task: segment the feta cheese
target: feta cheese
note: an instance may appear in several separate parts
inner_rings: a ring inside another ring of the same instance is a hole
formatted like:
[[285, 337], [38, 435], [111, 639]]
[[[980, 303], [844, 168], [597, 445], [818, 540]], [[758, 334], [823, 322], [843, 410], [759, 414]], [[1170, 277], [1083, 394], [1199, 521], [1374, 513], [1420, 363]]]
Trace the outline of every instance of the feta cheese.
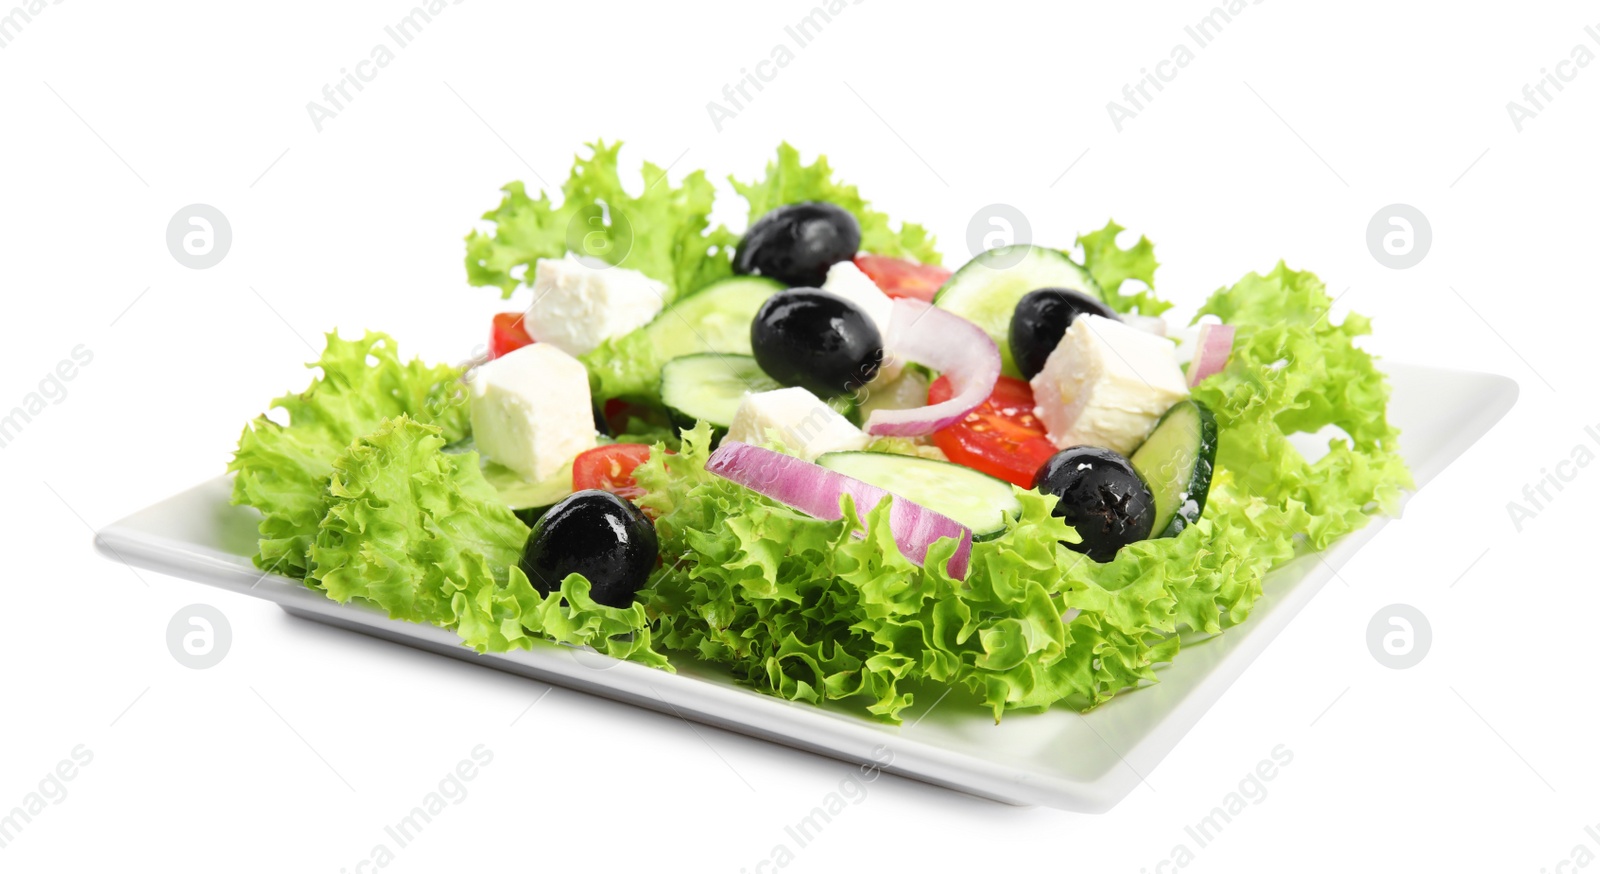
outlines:
[[476, 368], [470, 378], [470, 419], [476, 446], [483, 455], [535, 481], [547, 479], [581, 452], [597, 445], [587, 371], [582, 364], [549, 342], [535, 342]]
[[525, 316], [525, 323], [531, 335], [540, 343], [548, 343], [573, 356], [580, 356], [594, 349], [607, 339], [627, 333], [651, 321], [664, 307], [665, 285], [630, 268], [602, 266], [572, 258], [537, 260], [534, 270], [534, 299]]
[[[884, 342], [888, 343], [890, 323], [893, 311], [893, 300], [878, 287], [875, 282], [850, 261], [842, 261], [831, 265], [821, 289], [842, 298], [862, 309], [877, 328]], [[904, 369], [904, 363], [889, 357], [886, 349], [886, 356], [879, 369], [878, 374], [870, 385], [880, 385], [896, 379]]]
[[797, 386], [762, 392], [745, 393], [724, 438], [759, 446], [773, 440], [798, 457], [810, 461], [827, 452], [862, 449], [868, 443], [868, 437], [809, 390]]
[[1171, 341], [1115, 320], [1093, 315], [1077, 317], [1047, 360], [1042, 371], [1031, 381], [1037, 406], [1035, 412], [1057, 447], [1085, 445], [1109, 448], [1125, 455], [1139, 446], [1161, 415], [1189, 393]]
[[822, 289], [850, 301], [863, 309], [882, 333], [887, 334], [892, 308], [892, 300], [863, 272], [852, 262], [847, 260], [836, 263], [829, 268]]
[[1166, 323], [1162, 317], [1137, 314], [1122, 314], [1122, 321], [1129, 326], [1159, 336], [1165, 337], [1169, 336]]

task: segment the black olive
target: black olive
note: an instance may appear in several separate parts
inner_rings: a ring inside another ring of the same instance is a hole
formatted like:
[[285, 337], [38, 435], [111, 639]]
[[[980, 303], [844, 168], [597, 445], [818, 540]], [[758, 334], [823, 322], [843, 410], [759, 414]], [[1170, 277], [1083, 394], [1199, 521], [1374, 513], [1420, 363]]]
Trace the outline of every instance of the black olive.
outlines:
[[855, 390], [872, 380], [880, 368], [884, 352], [881, 334], [864, 310], [840, 297], [814, 288], [798, 288], [776, 293], [765, 302], [751, 323], [751, 342], [753, 354], [762, 371], [783, 385], [804, 387], [825, 399]]
[[601, 407], [598, 403], [592, 405], [593, 418], [597, 433], [603, 436], [610, 437], [614, 435]]
[[1085, 446], [1077, 446], [1061, 450], [1045, 462], [1036, 476], [1036, 487], [1040, 492], [1057, 496], [1059, 501], [1052, 515], [1062, 518], [1076, 530], [1082, 542], [1077, 544], [1063, 543], [1070, 549], [1083, 553], [1098, 562], [1109, 562], [1123, 545], [1149, 538], [1154, 524], [1156, 509], [1151, 490], [1125, 457], [1109, 449]]
[[820, 286], [825, 281], [828, 270], [833, 264], [852, 259], [859, 248], [861, 236], [858, 222], [851, 213], [831, 203], [807, 202], [781, 206], [765, 214], [750, 227], [737, 247], [733, 264], [735, 273], [767, 276], [791, 286]]
[[536, 590], [546, 595], [558, 590], [567, 575], [578, 572], [590, 582], [593, 601], [610, 607], [626, 607], [647, 580], [657, 561], [659, 546], [653, 523], [633, 504], [607, 491], [585, 490], [574, 493], [549, 509], [538, 521], [528, 539], [519, 564]]
[[1060, 342], [1067, 329], [1077, 316], [1088, 314], [1119, 320], [1118, 314], [1100, 300], [1081, 292], [1063, 288], [1042, 288], [1030, 292], [1022, 297], [1014, 310], [1009, 331], [1009, 342], [1013, 359], [1024, 379], [1030, 379], [1042, 370], [1048, 357]]

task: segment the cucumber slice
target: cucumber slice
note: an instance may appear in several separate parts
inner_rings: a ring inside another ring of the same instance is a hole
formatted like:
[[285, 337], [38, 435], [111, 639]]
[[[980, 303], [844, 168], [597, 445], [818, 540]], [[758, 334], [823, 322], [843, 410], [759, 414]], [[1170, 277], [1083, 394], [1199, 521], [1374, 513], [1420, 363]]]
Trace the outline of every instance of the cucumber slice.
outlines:
[[[751, 355], [705, 353], [675, 358], [662, 368], [661, 399], [674, 428], [691, 429], [697, 421], [706, 421], [712, 426], [714, 444], [725, 434], [746, 392], [765, 392], [783, 387], [765, 373]], [[854, 399], [846, 394], [824, 401], [829, 407], [858, 426], [861, 420]]]
[[769, 279], [754, 277], [732, 277], [713, 284], [687, 298], [679, 299], [647, 324], [626, 335], [608, 341], [580, 358], [589, 371], [594, 396], [598, 399], [624, 398], [652, 403], [657, 400], [662, 367], [673, 358], [709, 352], [750, 355], [750, 324], [761, 305], [784, 285]]
[[715, 431], [714, 442], [725, 434], [745, 393], [773, 390], [782, 387], [764, 373], [753, 357], [746, 355], [704, 353], [673, 358], [661, 370], [661, 398], [674, 427], [680, 429], [692, 428], [697, 421], [707, 421]]
[[866, 393], [857, 410], [858, 417], [863, 422], [875, 410], [909, 409], [927, 405], [930, 379], [918, 368], [906, 368], [896, 379], [886, 382], [876, 381], [868, 386]]
[[1213, 473], [1218, 439], [1218, 428], [1213, 414], [1205, 405], [1193, 400], [1184, 400], [1170, 408], [1161, 418], [1152, 432], [1128, 460], [1150, 487], [1155, 501], [1156, 517], [1151, 537], [1172, 537], [1200, 519], [1208, 495]]
[[524, 523], [531, 527], [551, 507], [573, 493], [572, 482], [572, 466], [570, 462], [546, 480], [535, 482], [527, 480], [520, 474], [495, 462], [485, 461], [482, 468], [485, 478], [496, 490], [502, 499]]
[[934, 304], [976, 324], [992, 337], [1000, 349], [1004, 374], [1020, 377], [1009, 346], [1009, 326], [1017, 304], [1028, 292], [1042, 288], [1068, 288], [1101, 300], [1103, 296], [1088, 272], [1059, 250], [1025, 244], [1018, 244], [988, 250], [974, 258], [955, 272], [935, 295]]
[[818, 465], [879, 487], [948, 517], [973, 530], [975, 540], [990, 539], [1004, 533], [1008, 518], [1018, 517], [1022, 509], [1011, 484], [966, 467], [932, 459], [868, 451], [843, 451], [824, 454], [815, 461]]

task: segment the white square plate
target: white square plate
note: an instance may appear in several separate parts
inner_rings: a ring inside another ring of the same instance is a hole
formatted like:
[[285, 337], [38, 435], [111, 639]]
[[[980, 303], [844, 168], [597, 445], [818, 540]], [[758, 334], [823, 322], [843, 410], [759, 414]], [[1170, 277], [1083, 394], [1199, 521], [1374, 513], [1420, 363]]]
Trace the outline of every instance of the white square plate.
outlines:
[[[881, 724], [842, 707], [819, 707], [777, 699], [737, 685], [714, 667], [675, 660], [677, 675], [554, 644], [523, 652], [481, 655], [459, 645], [454, 632], [390, 619], [376, 610], [352, 604], [342, 605], [290, 578], [261, 574], [250, 562], [255, 550], [257, 513], [228, 503], [229, 479], [221, 476], [139, 512], [99, 532], [95, 543], [109, 558], [274, 602], [292, 614], [852, 762], [890, 762], [883, 770], [1008, 803], [1042, 805], [1083, 812], [1104, 812], [1124, 798], [1165, 756], [1342, 564], [1385, 524], [1381, 518], [1318, 556], [1304, 556], [1270, 574], [1249, 621], [1219, 636], [1185, 648], [1173, 664], [1159, 671], [1161, 683], [1119, 696], [1085, 716], [1061, 707], [1041, 714], [1011, 714], [998, 726], [984, 710], [956, 707], [937, 709], [937, 694], [925, 694], [900, 727]], [[1514, 404], [1518, 386], [1503, 376], [1386, 363], [1393, 387], [1390, 419], [1403, 430], [1402, 449], [1420, 488], [1489, 430]]]

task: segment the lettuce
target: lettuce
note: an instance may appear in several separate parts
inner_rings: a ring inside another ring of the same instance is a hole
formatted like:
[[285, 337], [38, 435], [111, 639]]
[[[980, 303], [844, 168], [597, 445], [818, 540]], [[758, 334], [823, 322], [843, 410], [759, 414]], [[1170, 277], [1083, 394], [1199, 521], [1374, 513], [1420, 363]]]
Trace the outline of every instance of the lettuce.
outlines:
[[[1220, 430], [1218, 465], [1233, 471], [1242, 487], [1281, 506], [1300, 505], [1312, 516], [1302, 532], [1315, 550], [1364, 525], [1371, 513], [1396, 514], [1402, 490], [1414, 484], [1398, 452], [1398, 431], [1387, 421], [1388, 383], [1371, 356], [1353, 342], [1371, 331], [1369, 319], [1352, 312], [1338, 325], [1329, 318], [1332, 301], [1315, 275], [1291, 270], [1282, 262], [1267, 275], [1249, 274], [1233, 287], [1217, 291], [1200, 310], [1200, 316], [1213, 315], [1237, 328], [1233, 350], [1226, 368], [1197, 386], [1193, 395], [1216, 411]], [[1311, 464], [1289, 443], [1288, 435], [1298, 432], [1315, 433], [1332, 425], [1345, 435], [1329, 439], [1329, 453]]]
[[521, 181], [507, 184], [502, 204], [482, 217], [496, 224], [492, 234], [474, 231], [467, 237], [466, 267], [471, 285], [498, 287], [507, 298], [519, 284], [531, 284], [534, 261], [543, 258], [560, 258], [570, 251], [639, 271], [667, 285], [666, 302], [688, 294], [732, 273], [731, 260], [738, 237], [720, 226], [712, 230], [709, 219], [716, 190], [701, 171], [690, 172], [677, 187], [666, 181], [666, 169], [645, 161], [640, 195], [627, 192], [617, 164], [621, 142], [610, 145], [597, 141], [589, 158], [578, 157], [562, 190], [562, 203], [557, 207], [546, 192], [532, 199]]
[[595, 603], [590, 596], [590, 583], [579, 574], [570, 574], [549, 595], [539, 595], [520, 568], [512, 567], [504, 587], [480, 590], [476, 598], [468, 599], [458, 595], [455, 610], [464, 642], [483, 653], [532, 648], [538, 639], [591, 648], [603, 654], [675, 673], [675, 669], [654, 643], [652, 625], [643, 604], [637, 602], [621, 609]]
[[344, 603], [356, 597], [384, 609], [391, 617], [416, 622], [453, 618], [452, 603], [459, 593], [471, 600], [483, 586], [492, 587], [508, 579], [509, 568], [517, 562], [528, 531], [483, 477], [477, 453], [445, 454], [441, 431], [401, 415], [353, 442], [335, 462], [329, 486], [330, 506], [321, 522], [312, 553], [318, 581], [331, 599]]
[[306, 391], [278, 399], [273, 405], [288, 415], [287, 426], [263, 415], [246, 428], [229, 469], [234, 473], [232, 503], [252, 505], [262, 513], [256, 565], [301, 580], [341, 602], [357, 600], [383, 609], [392, 617], [458, 630], [466, 644], [480, 651], [528, 649], [539, 639], [595, 648], [605, 654], [671, 670], [664, 657], [653, 648], [650, 624], [641, 604], [623, 610], [598, 604], [588, 597], [589, 583], [576, 575], [560, 582], [559, 590], [541, 597], [516, 564], [528, 532], [484, 477], [476, 453], [446, 453], [443, 448], [468, 436], [468, 413], [458, 368], [401, 361], [393, 338], [372, 332], [356, 342], [328, 334], [326, 351], [314, 365], [323, 372]]
[[235, 473], [231, 502], [255, 507], [263, 513], [256, 565], [303, 580], [312, 573], [311, 546], [327, 507], [327, 488], [335, 459], [357, 438], [371, 431], [388, 418], [404, 415], [438, 425], [449, 440], [459, 439], [468, 432], [468, 414], [458, 368], [400, 361], [396, 342], [385, 334], [369, 332], [361, 340], [347, 341], [330, 332], [321, 359], [310, 366], [323, 372], [306, 391], [274, 400], [272, 406], [287, 415], [287, 426], [263, 415], [246, 427], [228, 471]]
[[318, 581], [329, 597], [342, 603], [357, 599], [385, 610], [393, 618], [430, 623], [458, 631], [465, 644], [485, 653], [531, 648], [538, 639], [592, 647], [606, 654], [667, 668], [666, 658], [653, 649], [646, 614], [639, 603], [622, 610], [597, 604], [589, 596], [589, 583], [573, 574], [548, 595], [540, 595], [517, 564], [530, 530], [509, 510], [483, 475], [477, 453], [445, 453], [443, 431], [401, 415], [354, 442], [336, 461], [329, 486], [330, 504], [313, 549]]
[[[495, 224], [493, 232], [472, 231], [466, 239], [466, 267], [470, 284], [499, 288], [505, 298], [532, 279], [529, 274], [538, 258], [560, 258], [570, 252], [591, 256], [644, 273], [668, 285], [667, 302], [689, 295], [732, 273], [732, 256], [740, 237], [722, 226], [709, 224], [716, 191], [702, 170], [689, 173], [677, 187], [667, 182], [665, 169], [645, 161], [641, 195], [627, 192], [618, 164], [621, 143], [595, 142], [589, 158], [576, 158], [558, 206], [546, 192], [530, 198], [522, 181], [507, 184], [501, 204], [481, 217]], [[932, 237], [921, 225], [906, 223], [893, 230], [887, 215], [870, 208], [855, 186], [834, 181], [825, 156], [803, 166], [795, 149], [784, 142], [761, 180], [745, 183], [729, 180], [749, 204], [751, 222], [777, 206], [804, 201], [829, 201], [853, 213], [861, 225], [863, 250], [935, 264], [941, 262]]]
[[[1154, 255], [1153, 243], [1143, 236], [1130, 248], [1123, 248], [1117, 244], [1117, 236], [1125, 229], [1114, 221], [1109, 221], [1102, 229], [1078, 236], [1077, 242], [1083, 251], [1084, 265], [1101, 290], [1103, 299], [1116, 311], [1126, 313], [1136, 310], [1142, 315], [1157, 316], [1171, 308], [1172, 304], [1154, 296], [1154, 274], [1159, 264]], [[1144, 289], [1130, 295], [1122, 294], [1123, 283], [1131, 279], [1143, 283]]]
[[856, 186], [833, 181], [831, 169], [825, 156], [820, 156], [810, 165], [802, 164], [797, 150], [786, 142], [779, 145], [776, 161], [767, 163], [764, 179], [744, 184], [730, 176], [733, 187], [749, 204], [749, 220], [751, 224], [776, 207], [799, 202], [820, 201], [834, 204], [853, 214], [859, 223], [862, 237], [860, 247], [862, 251], [899, 258], [909, 258], [925, 264], [941, 264], [934, 238], [922, 225], [903, 222], [898, 231], [894, 230], [887, 215], [872, 208], [860, 195]]

